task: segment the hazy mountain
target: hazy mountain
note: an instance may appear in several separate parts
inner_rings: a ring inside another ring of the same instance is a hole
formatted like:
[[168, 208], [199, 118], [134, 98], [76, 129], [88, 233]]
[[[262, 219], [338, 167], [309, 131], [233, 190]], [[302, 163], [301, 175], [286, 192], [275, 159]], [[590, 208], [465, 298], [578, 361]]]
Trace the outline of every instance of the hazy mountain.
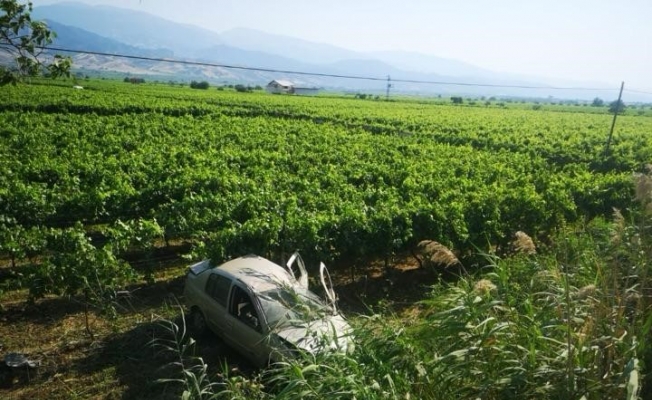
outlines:
[[358, 52], [327, 44], [312, 42], [282, 35], [271, 34], [253, 29], [243, 28], [236, 28], [221, 33], [221, 37], [224, 42], [231, 46], [249, 50], [281, 55], [314, 64], [335, 64], [343, 61], [346, 70], [366, 71], [375, 73], [382, 77], [394, 73], [416, 72], [452, 76], [481, 76], [491, 77], [495, 72], [480, 68], [473, 65], [455, 60], [406, 51], [362, 52]]
[[314, 66], [283, 56], [263, 52], [246, 50], [240, 48], [224, 45], [218, 45], [203, 49], [194, 53], [194, 58], [201, 60], [224, 64], [243, 66], [254, 66], [259, 68], [293, 70], [311, 70], [315, 68]]
[[[231, 29], [220, 34], [191, 25], [177, 23], [142, 12], [107, 6], [94, 6], [78, 3], [60, 3], [52, 5], [35, 7], [32, 18], [49, 20], [51, 27], [60, 35], [54, 45], [67, 48], [133, 55], [186, 59], [229, 65], [246, 66], [270, 69], [373, 77], [381, 80], [369, 80], [334, 78], [277, 72], [253, 71], [208, 66], [153, 62], [85, 55], [74, 56], [75, 67], [81, 68], [160, 76], [164, 79], [206, 79], [216, 82], [263, 84], [272, 79], [290, 79], [301, 85], [318, 86], [348, 90], [361, 90], [382, 93], [386, 88], [384, 78], [390, 75], [392, 79], [392, 91], [426, 94], [452, 94], [502, 96], [527, 96], [568, 98], [609, 97], [611, 93], [522, 89], [518, 88], [472, 86], [476, 84], [538, 86], [582, 86], [582, 84], [491, 71], [460, 61], [406, 51], [357, 52], [326, 44], [244, 28]], [[397, 82], [401, 80], [435, 81], [441, 84]], [[464, 82], [466, 85], [444, 85], [452, 82]]]
[[384, 78], [388, 75], [392, 75], [397, 76], [399, 73], [405, 76], [407, 72], [396, 68], [382, 61], [371, 59], [347, 59], [324, 65], [329, 71], [341, 74], [346, 74], [379, 78]]
[[119, 41], [111, 39], [101, 36], [80, 28], [66, 25], [50, 20], [46, 20], [49, 27], [57, 33], [57, 37], [54, 40], [51, 46], [75, 50], [84, 50], [129, 55], [149, 57], [173, 57], [172, 50], [160, 49], [146, 49], [128, 45]]
[[324, 68], [319, 71], [345, 73], [378, 77], [391, 76], [398, 79], [433, 80], [452, 82], [461, 80], [472, 83], [487, 83], [492, 80], [496, 84], [503, 84], [508, 81], [513, 85], [536, 85], [538, 78], [492, 71], [461, 61], [413, 52], [401, 51], [358, 52], [327, 44], [312, 42], [282, 35], [272, 34], [249, 28], [237, 28], [220, 33], [223, 42], [231, 46], [267, 54], [280, 55]]
[[[162, 49], [171, 50], [175, 56], [232, 64], [281, 69], [384, 77], [391, 74], [393, 78], [416, 79], [426, 80], [428, 74], [443, 76], [463, 76], [480, 80], [506, 78], [493, 72], [462, 62], [417, 53], [398, 51], [367, 53], [356, 52], [327, 44], [310, 42], [302, 39], [268, 33], [248, 28], [231, 29], [220, 34], [190, 25], [176, 23], [147, 13], [108, 6], [93, 6], [80, 3], [66, 2], [52, 5], [35, 7], [33, 14], [34, 18], [51, 20], [64, 25], [77, 27], [106, 38], [121, 42], [133, 48]], [[81, 49], [85, 38], [79, 38], [75, 49]], [[85, 34], [90, 42], [99, 43], [98, 38]], [[116, 44], [107, 42], [107, 49], [117, 49]], [[73, 35], [66, 35], [65, 40], [70, 43]], [[128, 54], [133, 54], [133, 50], [129, 50]], [[91, 48], [97, 50], [98, 45]], [[414, 73], [419, 73], [418, 79]]]
[[222, 43], [217, 33], [191, 25], [176, 23], [147, 13], [108, 6], [95, 6], [78, 3], [65, 3], [35, 7], [32, 14], [34, 19], [48, 19], [65, 25], [74, 26], [107, 38], [116, 40], [137, 47], [157, 49], [166, 48], [172, 50], [177, 56], [186, 56], [200, 49]]
[[312, 42], [301, 39], [280, 35], [266, 33], [261, 31], [245, 28], [237, 28], [220, 33], [221, 39], [228, 45], [252, 51], [257, 51], [287, 56], [305, 62], [316, 64], [331, 63], [343, 60], [365, 58], [359, 53], [353, 51], [340, 48], [332, 45]]
[[368, 57], [380, 60], [401, 69], [410, 71], [460, 77], [469, 76], [490, 77], [496, 74], [496, 72], [481, 68], [461, 61], [428, 55], [415, 52], [399, 51], [383, 51], [381, 52], [373, 52], [367, 53]]

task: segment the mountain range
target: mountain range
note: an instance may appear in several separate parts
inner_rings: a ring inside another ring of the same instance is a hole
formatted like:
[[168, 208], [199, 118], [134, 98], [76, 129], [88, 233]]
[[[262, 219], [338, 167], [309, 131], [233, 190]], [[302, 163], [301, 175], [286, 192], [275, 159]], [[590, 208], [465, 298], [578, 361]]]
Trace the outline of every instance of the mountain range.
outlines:
[[[340, 90], [384, 92], [388, 83], [383, 80], [389, 75], [393, 80], [434, 81], [443, 83], [460, 82], [473, 85], [495, 85], [490, 86], [468, 86], [397, 82], [392, 82], [392, 91], [414, 94], [450, 94], [535, 97], [582, 98], [601, 96], [609, 98], [613, 93], [605, 93], [500, 87], [496, 85], [515, 86], [569, 86], [568, 82], [552, 82], [546, 79], [495, 72], [460, 61], [407, 51], [358, 52], [327, 44], [310, 42], [302, 39], [268, 33], [248, 28], [238, 28], [219, 33], [192, 25], [176, 23], [147, 13], [110, 6], [94, 6], [81, 3], [67, 2], [35, 7], [32, 13], [34, 19], [45, 20], [58, 35], [51, 46], [68, 49], [154, 58], [178, 59], [223, 65], [219, 66], [193, 65], [109, 57], [99, 55], [79, 54], [73, 56], [74, 67], [85, 70], [109, 71], [166, 80], [207, 80], [215, 84], [226, 83], [239, 83], [263, 85], [273, 79], [286, 79], [305, 86], [315, 86]], [[377, 80], [348, 79], [228, 68], [223, 66], [243, 66], [286, 71], [317, 72], [321, 74], [345, 75], [371, 77]], [[573, 82], [571, 86], [585, 86], [588, 84]]]

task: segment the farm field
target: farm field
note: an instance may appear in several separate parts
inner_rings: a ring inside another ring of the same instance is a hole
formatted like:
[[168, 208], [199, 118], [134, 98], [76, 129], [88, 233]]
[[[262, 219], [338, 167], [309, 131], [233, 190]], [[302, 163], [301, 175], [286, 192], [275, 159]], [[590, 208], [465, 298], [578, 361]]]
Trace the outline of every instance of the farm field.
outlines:
[[[234, 398], [267, 398], [297, 384], [315, 391], [285, 398], [319, 398], [335, 392], [342, 398], [472, 398], [585, 398], [626, 397], [650, 351], [643, 345], [650, 316], [646, 294], [649, 251], [645, 209], [648, 197], [632, 180], [652, 159], [652, 118], [644, 115], [621, 115], [608, 153], [604, 147], [612, 117], [606, 113], [440, 104], [410, 101], [382, 101], [328, 97], [308, 98], [90, 80], [81, 91], [62, 85], [21, 85], [0, 90], [0, 292], [2, 319], [0, 341], [3, 351], [26, 352], [44, 360], [37, 376], [0, 387], [0, 395], [21, 398], [176, 398], [184, 385], [177, 382], [155, 383], [157, 378], [173, 376], [172, 368], [159, 369], [175, 357], [147, 344], [171, 333], [157, 322], [163, 317], [182, 325], [178, 306], [186, 264], [208, 256], [217, 262], [252, 252], [280, 262], [298, 248], [310, 266], [327, 261], [342, 293], [342, 305], [360, 331], [359, 360], [302, 360], [317, 366], [295, 376], [279, 367], [272, 392], [261, 389], [260, 375], [208, 338], [197, 344], [213, 381], [219, 375]], [[468, 273], [458, 280], [417, 263], [410, 254], [422, 240], [435, 240], [453, 250]], [[539, 255], [510, 256], [515, 232], [526, 232], [539, 246]], [[348, 375], [366, 377], [356, 385], [335, 378]], [[218, 360], [231, 362], [245, 372], [219, 366]]]

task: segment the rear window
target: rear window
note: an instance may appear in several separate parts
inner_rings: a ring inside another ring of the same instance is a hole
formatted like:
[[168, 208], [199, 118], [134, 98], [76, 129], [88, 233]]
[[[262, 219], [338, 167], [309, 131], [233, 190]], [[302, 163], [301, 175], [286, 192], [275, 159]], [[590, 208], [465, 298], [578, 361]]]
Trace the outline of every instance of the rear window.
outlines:
[[231, 284], [231, 279], [225, 277], [214, 273], [209, 276], [207, 281], [205, 290], [207, 294], [222, 306], [226, 307], [229, 291]]

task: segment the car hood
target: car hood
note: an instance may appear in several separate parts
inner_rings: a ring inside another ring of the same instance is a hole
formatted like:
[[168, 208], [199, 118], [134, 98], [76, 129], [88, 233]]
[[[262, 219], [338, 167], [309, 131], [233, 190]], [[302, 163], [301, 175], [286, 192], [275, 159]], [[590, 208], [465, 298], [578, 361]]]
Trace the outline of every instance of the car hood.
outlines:
[[348, 352], [353, 349], [352, 336], [352, 328], [341, 315], [337, 314], [308, 322], [298, 321], [294, 321], [279, 327], [275, 333], [281, 338], [300, 349], [315, 353], [325, 350], [332, 350]]

